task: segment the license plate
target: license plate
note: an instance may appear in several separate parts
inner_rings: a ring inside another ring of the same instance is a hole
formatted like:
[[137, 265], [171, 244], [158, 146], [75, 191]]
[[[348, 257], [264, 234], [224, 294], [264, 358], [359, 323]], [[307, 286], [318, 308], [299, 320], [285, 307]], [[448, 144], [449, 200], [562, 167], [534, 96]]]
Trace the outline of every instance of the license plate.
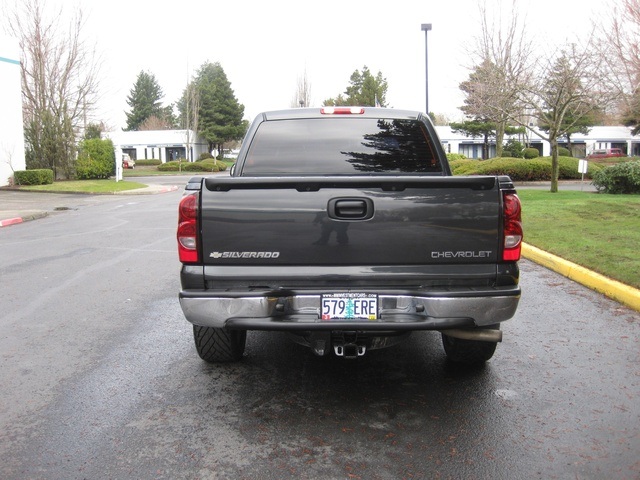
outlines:
[[362, 319], [375, 320], [377, 317], [377, 301], [378, 299], [376, 294], [357, 293], [337, 293], [322, 295], [321, 304], [321, 316], [322, 320], [350, 319]]

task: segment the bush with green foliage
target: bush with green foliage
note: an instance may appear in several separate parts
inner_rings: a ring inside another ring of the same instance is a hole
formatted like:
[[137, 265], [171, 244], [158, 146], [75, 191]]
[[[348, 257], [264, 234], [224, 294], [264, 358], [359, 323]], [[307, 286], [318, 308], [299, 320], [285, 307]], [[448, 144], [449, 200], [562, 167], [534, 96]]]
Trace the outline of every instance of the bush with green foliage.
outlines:
[[[454, 175], [466, 175], [465, 171], [467, 168], [471, 169], [475, 168], [479, 160], [470, 159], [464, 158], [466, 159], [457, 159], [449, 161], [450, 167]], [[461, 171], [463, 173], [457, 173]]]
[[632, 161], [609, 166], [601, 169], [593, 175], [592, 182], [598, 191], [611, 194], [640, 194], [640, 161]]
[[137, 160], [136, 158], [135, 162], [136, 166], [157, 166], [162, 164], [162, 161], [158, 159], [151, 159]]
[[162, 164], [157, 167], [159, 171], [174, 171], [197, 172], [212, 172], [225, 171], [227, 167], [225, 163], [217, 161], [213, 158], [209, 158], [204, 160], [195, 162], [187, 162], [186, 160], [178, 161], [173, 161]]
[[523, 152], [523, 157], [526, 159], [534, 159], [539, 157], [540, 155], [538, 149], [534, 148], [525, 148]]
[[205, 153], [201, 153], [198, 158], [199, 161], [209, 159], [215, 158], [208, 152], [203, 152]]
[[446, 156], [449, 162], [451, 163], [452, 161], [461, 160], [467, 159], [467, 158], [464, 154], [454, 153], [447, 153]]
[[93, 138], [81, 141], [78, 156], [76, 163], [76, 178], [81, 179], [94, 179], [109, 178], [113, 173], [115, 169], [115, 156], [114, 147], [112, 141], [108, 139]]
[[510, 138], [504, 146], [503, 149], [502, 157], [523, 158], [524, 145], [520, 142]]
[[558, 156], [561, 157], [572, 157], [572, 155], [569, 149], [562, 147], [558, 147]]
[[52, 184], [54, 180], [54, 175], [53, 170], [47, 169], [31, 169], [33, 170], [15, 171], [14, 174], [14, 181], [15, 185], [43, 185]]
[[[457, 161], [450, 164], [454, 175], [509, 175], [513, 181], [551, 181], [551, 157], [544, 157], [528, 160], [501, 157], [483, 161]], [[559, 157], [559, 179], [563, 180], [574, 179], [580, 179], [581, 175], [578, 171], [578, 159], [570, 157]], [[594, 174], [602, 167], [590, 163], [588, 177]]]

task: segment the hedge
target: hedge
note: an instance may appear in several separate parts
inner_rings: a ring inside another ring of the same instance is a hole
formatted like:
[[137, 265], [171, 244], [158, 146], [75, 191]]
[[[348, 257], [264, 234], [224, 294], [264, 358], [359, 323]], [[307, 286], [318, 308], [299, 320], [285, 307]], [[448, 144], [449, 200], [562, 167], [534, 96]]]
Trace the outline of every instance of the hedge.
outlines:
[[47, 169], [32, 169], [34, 170], [16, 171], [14, 173], [14, 180], [16, 185], [41, 185], [52, 184], [54, 180], [54, 175], [53, 170]]
[[[551, 157], [540, 157], [535, 159], [528, 160], [512, 158], [496, 158], [484, 161], [472, 160], [458, 160], [450, 163], [454, 175], [509, 175], [513, 181], [551, 181]], [[559, 180], [580, 179], [582, 175], [578, 171], [578, 159], [571, 157], [559, 157]], [[602, 167], [590, 163], [587, 177], [591, 177]]]
[[227, 167], [225, 163], [217, 161], [213, 159], [206, 159], [204, 160], [195, 162], [179, 161], [173, 161], [162, 164], [157, 167], [159, 171], [174, 171], [197, 172], [212, 172], [225, 171]]
[[467, 158], [464, 154], [454, 153], [446, 153], [446, 156], [450, 163], [453, 161], [462, 160], [467, 159]]
[[161, 160], [157, 159], [146, 159], [142, 160], [135, 160], [136, 167], [137, 166], [157, 166], [162, 164]]

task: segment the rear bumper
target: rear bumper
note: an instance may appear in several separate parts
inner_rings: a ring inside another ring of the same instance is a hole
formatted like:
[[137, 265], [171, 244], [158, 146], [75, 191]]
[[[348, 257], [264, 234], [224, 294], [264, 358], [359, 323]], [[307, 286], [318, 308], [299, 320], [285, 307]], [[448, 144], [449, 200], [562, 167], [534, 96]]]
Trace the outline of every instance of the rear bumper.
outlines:
[[377, 320], [355, 320], [327, 321], [320, 318], [321, 294], [298, 294], [291, 292], [283, 296], [271, 295], [242, 296], [222, 294], [218, 292], [183, 290], [179, 296], [181, 307], [187, 320], [193, 324], [208, 327], [251, 330], [307, 331], [316, 330], [410, 331], [415, 330], [441, 330], [454, 328], [481, 327], [501, 322], [512, 318], [516, 311], [520, 297], [520, 287], [514, 286], [481, 291], [466, 290], [459, 292], [431, 292], [427, 295], [414, 295], [386, 293], [378, 295], [379, 312]]

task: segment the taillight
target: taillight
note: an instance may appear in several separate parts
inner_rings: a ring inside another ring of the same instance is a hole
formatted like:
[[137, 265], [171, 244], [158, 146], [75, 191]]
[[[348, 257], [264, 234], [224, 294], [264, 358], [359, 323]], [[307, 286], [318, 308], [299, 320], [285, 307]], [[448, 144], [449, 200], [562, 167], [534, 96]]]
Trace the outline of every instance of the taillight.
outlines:
[[199, 193], [197, 192], [184, 196], [179, 205], [179, 214], [177, 234], [179, 258], [182, 263], [197, 263], [199, 260], [197, 245], [197, 222]]
[[364, 108], [360, 107], [321, 107], [321, 114], [333, 115], [334, 114], [364, 114]]
[[517, 261], [520, 259], [523, 233], [521, 218], [521, 203], [516, 193], [503, 192], [503, 236], [504, 240], [502, 261]]

